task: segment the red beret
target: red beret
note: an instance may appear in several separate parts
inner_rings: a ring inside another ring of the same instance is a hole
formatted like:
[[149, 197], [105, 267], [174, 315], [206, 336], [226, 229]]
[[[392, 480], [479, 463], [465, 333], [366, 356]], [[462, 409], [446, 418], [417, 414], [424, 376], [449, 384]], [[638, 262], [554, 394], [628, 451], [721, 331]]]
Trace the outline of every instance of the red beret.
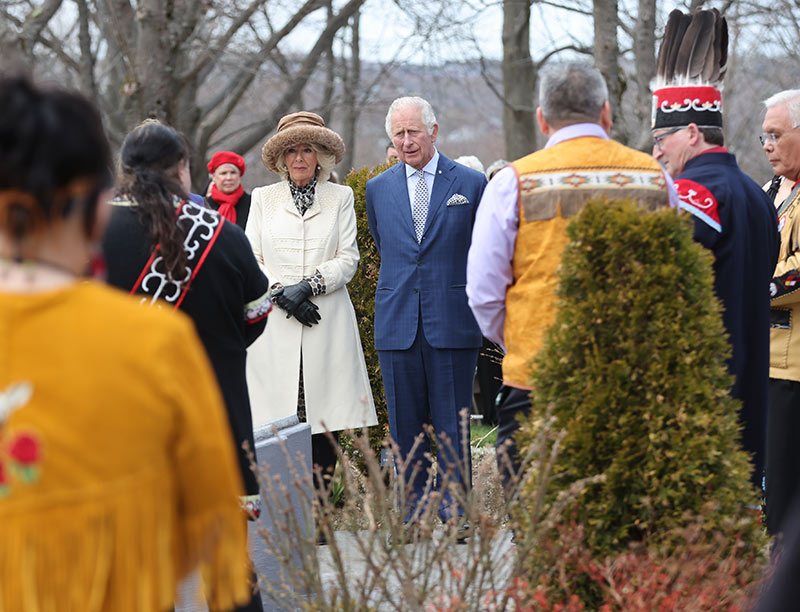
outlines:
[[243, 157], [231, 151], [217, 151], [212, 157], [207, 166], [209, 173], [213, 174], [216, 169], [220, 166], [227, 163], [236, 166], [240, 172], [241, 176], [245, 174], [246, 165]]

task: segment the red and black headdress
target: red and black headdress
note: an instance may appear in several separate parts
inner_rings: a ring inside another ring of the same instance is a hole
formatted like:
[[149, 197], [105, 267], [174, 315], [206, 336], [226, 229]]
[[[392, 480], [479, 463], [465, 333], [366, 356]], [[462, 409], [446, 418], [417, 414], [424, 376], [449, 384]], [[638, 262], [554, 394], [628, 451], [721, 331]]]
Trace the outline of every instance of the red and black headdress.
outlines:
[[701, 127], [722, 127], [722, 83], [726, 69], [728, 36], [726, 19], [716, 9], [698, 11], [693, 15], [687, 15], [676, 9], [670, 13], [657, 60], [657, 75], [652, 85], [653, 97], [651, 128], [655, 129], [684, 126], [694, 123]]

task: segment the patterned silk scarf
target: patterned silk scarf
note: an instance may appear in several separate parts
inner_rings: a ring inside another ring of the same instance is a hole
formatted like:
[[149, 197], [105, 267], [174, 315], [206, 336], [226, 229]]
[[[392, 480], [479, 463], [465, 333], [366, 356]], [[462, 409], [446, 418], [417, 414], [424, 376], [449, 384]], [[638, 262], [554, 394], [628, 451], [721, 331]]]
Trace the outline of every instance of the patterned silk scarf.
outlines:
[[314, 197], [317, 180], [314, 176], [306, 186], [298, 186], [290, 177], [288, 180], [292, 196], [297, 209], [301, 216], [304, 216], [305, 212], [313, 205]]

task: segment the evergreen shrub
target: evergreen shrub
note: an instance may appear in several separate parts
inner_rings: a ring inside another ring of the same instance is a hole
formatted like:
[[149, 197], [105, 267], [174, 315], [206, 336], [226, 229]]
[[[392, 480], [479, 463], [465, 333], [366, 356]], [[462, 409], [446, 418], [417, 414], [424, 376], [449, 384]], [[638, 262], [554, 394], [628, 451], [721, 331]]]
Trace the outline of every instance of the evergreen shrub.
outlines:
[[347, 287], [355, 312], [379, 423], [378, 427], [371, 428], [370, 434], [371, 447], [379, 454], [384, 439], [389, 439], [388, 415], [378, 357], [374, 344], [374, 302], [380, 266], [380, 257], [369, 230], [367, 218], [365, 193], [367, 181], [388, 168], [382, 164], [371, 169], [365, 166], [359, 169], [354, 169], [345, 177], [345, 183], [354, 191], [354, 203], [357, 221], [357, 238], [360, 260], [356, 274]]
[[601, 559], [626, 551], [629, 543], [644, 540], [656, 544], [700, 518], [707, 533], [724, 533], [730, 543], [761, 549], [764, 537], [755, 515], [757, 496], [749, 483], [750, 463], [739, 442], [738, 402], [728, 395], [732, 380], [724, 362], [731, 352], [720, 316], [720, 304], [712, 292], [712, 254], [692, 240], [691, 221], [671, 209], [646, 214], [632, 201], [593, 200], [568, 226], [569, 243], [562, 258], [556, 318], [532, 364], [533, 405], [530, 417], [523, 422], [518, 441], [523, 453], [541, 429], [549, 406], [556, 420], [554, 429], [565, 431], [550, 478], [532, 473], [521, 492], [521, 503], [528, 503], [542, 492], [551, 502], [575, 480], [604, 473], [604, 482], [586, 488], [575, 507], [574, 519], [583, 526], [592, 558]]

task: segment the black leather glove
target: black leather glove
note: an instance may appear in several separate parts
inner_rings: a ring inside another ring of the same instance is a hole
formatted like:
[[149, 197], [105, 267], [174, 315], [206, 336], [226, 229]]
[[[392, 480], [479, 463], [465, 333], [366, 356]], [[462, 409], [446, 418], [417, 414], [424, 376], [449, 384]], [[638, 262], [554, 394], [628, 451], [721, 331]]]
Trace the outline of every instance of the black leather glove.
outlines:
[[284, 287], [273, 294], [272, 299], [277, 305], [287, 313], [287, 318], [290, 318], [294, 313], [296, 309], [312, 295], [312, 288], [307, 280], [302, 280], [298, 283]]
[[318, 324], [321, 319], [321, 316], [318, 311], [318, 307], [309, 300], [305, 300], [295, 309], [294, 316], [300, 323], [311, 328], [314, 324]]

